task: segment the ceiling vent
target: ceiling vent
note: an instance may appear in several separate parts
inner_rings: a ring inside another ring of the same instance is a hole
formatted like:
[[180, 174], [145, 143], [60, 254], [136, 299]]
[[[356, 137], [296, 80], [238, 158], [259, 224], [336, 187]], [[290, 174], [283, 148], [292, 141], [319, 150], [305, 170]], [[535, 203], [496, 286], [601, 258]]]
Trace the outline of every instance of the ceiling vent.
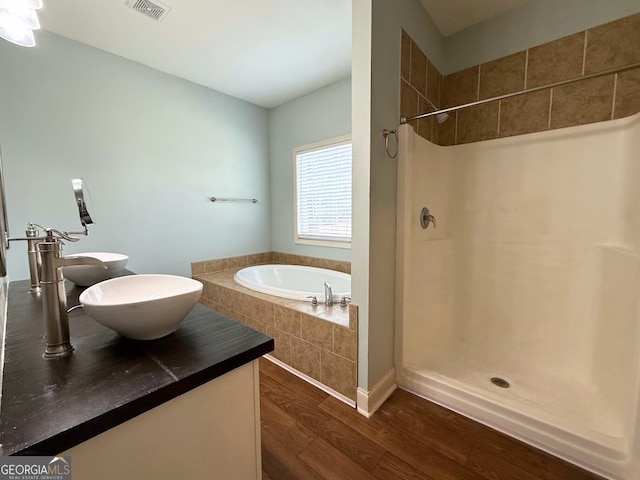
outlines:
[[171, 8], [156, 1], [144, 0], [127, 0], [126, 4], [134, 10], [144, 14], [152, 18], [157, 21], [161, 21], [169, 12]]

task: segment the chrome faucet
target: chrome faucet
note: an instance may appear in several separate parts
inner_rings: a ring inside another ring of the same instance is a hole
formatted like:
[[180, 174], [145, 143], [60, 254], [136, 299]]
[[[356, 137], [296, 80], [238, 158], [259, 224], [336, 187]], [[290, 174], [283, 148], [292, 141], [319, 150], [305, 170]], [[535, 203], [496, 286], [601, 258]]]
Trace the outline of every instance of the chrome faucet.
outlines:
[[325, 295], [325, 305], [330, 306], [333, 304], [333, 296], [332, 289], [330, 283], [325, 281], [324, 283]]
[[44, 358], [61, 358], [70, 355], [74, 349], [70, 342], [69, 328], [65, 286], [61, 268], [65, 266], [76, 265], [96, 265], [107, 268], [105, 264], [96, 258], [86, 257], [61, 257], [61, 250], [62, 244], [60, 237], [72, 242], [79, 240], [54, 229], [46, 229], [46, 235], [42, 241], [38, 242], [37, 247], [41, 261], [40, 284], [42, 291], [42, 302], [46, 333], [46, 348], [44, 354]]

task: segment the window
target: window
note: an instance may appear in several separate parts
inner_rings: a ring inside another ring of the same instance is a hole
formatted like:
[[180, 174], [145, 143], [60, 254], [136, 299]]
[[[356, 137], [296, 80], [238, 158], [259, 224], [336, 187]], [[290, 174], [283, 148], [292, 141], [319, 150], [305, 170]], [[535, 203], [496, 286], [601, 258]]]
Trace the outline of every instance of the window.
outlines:
[[296, 209], [296, 222], [295, 243], [301, 243], [349, 248], [351, 240], [352, 196], [352, 146], [350, 137], [343, 137], [294, 149], [294, 154]]

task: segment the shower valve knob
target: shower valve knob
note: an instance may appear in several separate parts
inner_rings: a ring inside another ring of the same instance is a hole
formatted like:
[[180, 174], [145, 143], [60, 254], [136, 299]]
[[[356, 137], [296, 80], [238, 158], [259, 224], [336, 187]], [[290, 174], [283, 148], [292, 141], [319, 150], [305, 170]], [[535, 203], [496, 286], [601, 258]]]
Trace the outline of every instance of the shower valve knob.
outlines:
[[428, 224], [433, 223], [433, 227], [436, 228], [436, 218], [432, 215], [430, 213], [428, 208], [427, 207], [423, 207], [421, 211], [420, 218], [421, 227], [425, 229], [430, 225]]

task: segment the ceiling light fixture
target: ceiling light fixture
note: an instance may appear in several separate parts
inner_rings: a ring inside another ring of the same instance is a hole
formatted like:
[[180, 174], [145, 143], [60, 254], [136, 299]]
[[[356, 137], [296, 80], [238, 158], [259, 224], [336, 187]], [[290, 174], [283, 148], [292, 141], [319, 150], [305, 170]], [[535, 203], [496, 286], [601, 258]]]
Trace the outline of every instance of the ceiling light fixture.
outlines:
[[42, 0], [0, 0], [0, 37], [8, 41], [21, 46], [30, 47], [35, 46], [35, 39], [32, 31], [39, 29], [40, 25], [37, 15], [36, 10], [42, 8]]

